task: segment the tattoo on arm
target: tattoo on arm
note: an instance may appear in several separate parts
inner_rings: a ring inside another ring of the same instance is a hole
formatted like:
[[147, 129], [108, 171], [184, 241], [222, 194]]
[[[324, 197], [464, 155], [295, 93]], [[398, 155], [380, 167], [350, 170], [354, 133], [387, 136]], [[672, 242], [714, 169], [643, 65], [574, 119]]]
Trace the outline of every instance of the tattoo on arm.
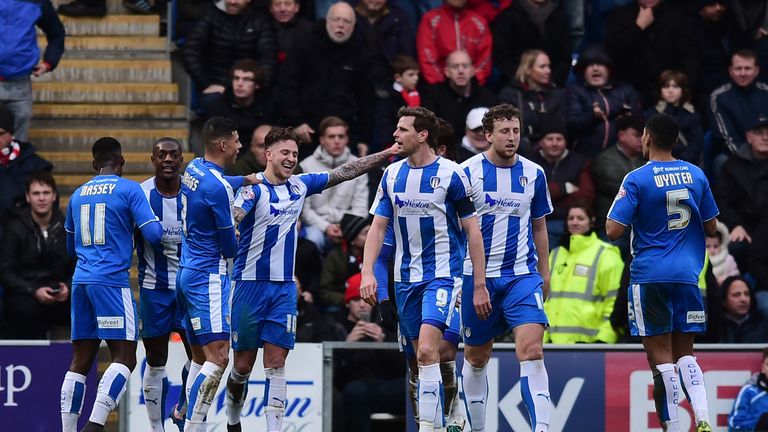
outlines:
[[355, 178], [370, 171], [374, 168], [382, 164], [388, 159], [391, 154], [389, 150], [380, 152], [357, 159], [346, 163], [330, 171], [326, 189], [334, 186], [338, 184]]
[[244, 210], [238, 207], [234, 207], [234, 215], [235, 225], [239, 225], [241, 221], [242, 221], [246, 214]]

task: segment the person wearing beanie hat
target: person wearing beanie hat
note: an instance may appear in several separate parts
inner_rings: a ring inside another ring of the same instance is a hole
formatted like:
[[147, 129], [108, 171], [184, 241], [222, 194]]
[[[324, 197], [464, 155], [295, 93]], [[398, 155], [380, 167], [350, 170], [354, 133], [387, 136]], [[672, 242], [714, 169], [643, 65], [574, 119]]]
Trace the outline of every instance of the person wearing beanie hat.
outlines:
[[599, 152], [612, 144], [616, 138], [615, 120], [629, 113], [642, 113], [640, 96], [632, 86], [614, 78], [613, 61], [602, 47], [594, 45], [586, 48], [580, 57], [574, 70], [580, 78], [567, 85], [566, 108], [566, 121], [573, 140], [573, 149], [590, 159], [594, 158]]
[[365, 218], [350, 214], [344, 214], [340, 224], [343, 236], [346, 240], [348, 244], [352, 244], [364, 228], [370, 225], [370, 217]]
[[17, 140], [14, 133], [16, 130], [14, 113], [0, 104], [0, 222], [8, 216], [10, 211], [16, 203], [24, 202], [26, 188], [25, 181], [30, 174], [41, 171], [52, 171], [52, 164], [36, 154], [36, 148], [28, 143]]
[[573, 204], [580, 202], [591, 207], [595, 196], [594, 185], [590, 171], [590, 161], [582, 155], [567, 149], [567, 134], [565, 124], [557, 115], [546, 115], [541, 117], [538, 141], [535, 150], [530, 159], [543, 168], [548, 185], [554, 210], [546, 219], [550, 245], [556, 245], [565, 228], [564, 222], [568, 210]]

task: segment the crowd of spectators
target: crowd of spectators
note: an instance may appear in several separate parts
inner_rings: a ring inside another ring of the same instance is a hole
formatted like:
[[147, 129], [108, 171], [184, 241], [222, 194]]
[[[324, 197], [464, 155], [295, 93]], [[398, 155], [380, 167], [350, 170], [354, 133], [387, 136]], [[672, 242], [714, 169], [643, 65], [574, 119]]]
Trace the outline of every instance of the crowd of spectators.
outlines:
[[[601, 248], [603, 256], [613, 256], [614, 245], [620, 252], [615, 271], [629, 269], [629, 238], [602, 244], [604, 220], [624, 175], [643, 164], [641, 137], [646, 117], [658, 111], [672, 115], [682, 124], [675, 156], [705, 168], [715, 191], [723, 223], [717, 237], [708, 240], [710, 277], [702, 277], [714, 323], [722, 326], [707, 337], [714, 341], [728, 341], [732, 323], [761, 327], [768, 314], [768, 86], [760, 80], [768, 71], [768, 23], [765, 3], [742, 0], [628, 0], [598, 3], [586, 9], [583, 1], [523, 0], [447, 0], [443, 1], [361, 0], [338, 2], [319, 0], [199, 0], [180, 3], [177, 34], [184, 66], [194, 84], [199, 115], [234, 118], [244, 147], [232, 174], [261, 171], [265, 164], [264, 136], [272, 125], [292, 126], [303, 140], [297, 172], [323, 171], [391, 144], [397, 107], [423, 106], [432, 110], [456, 131], [456, 160], [460, 162], [487, 148], [480, 122], [487, 107], [508, 102], [521, 110], [521, 153], [545, 168], [555, 211], [548, 219], [551, 248], [560, 260], [581, 245]], [[0, 52], [0, 202], [3, 253], [1, 277], [5, 303], [4, 333], [11, 333], [7, 322], [33, 298], [42, 313], [66, 300], [66, 265], [55, 275], [40, 276], [25, 269], [37, 258], [57, 253], [56, 228], [60, 215], [55, 183], [37, 172], [52, 170], [26, 139], [32, 97], [23, 96], [30, 77], [54, 69], [63, 51], [63, 26], [45, 0], [38, 20], [24, 20], [23, 34], [30, 35], [40, 26], [49, 41], [44, 56], [21, 44], [15, 56]], [[302, 214], [297, 271], [307, 323], [330, 317], [344, 328], [347, 315], [346, 280], [358, 272], [376, 173], [330, 189], [308, 201]], [[77, 0], [58, 9], [64, 15], [104, 15], [104, 0]], [[588, 221], [586, 230], [574, 232], [569, 211]], [[152, 1], [126, 2], [136, 12], [152, 12]], [[35, 200], [41, 187], [53, 201], [50, 212]], [[605, 292], [626, 290], [626, 278], [613, 284], [614, 274]], [[619, 324], [613, 329], [617, 340], [625, 336]], [[599, 315], [607, 322], [608, 308], [602, 304]], [[45, 329], [35, 329], [35, 337], [44, 337]], [[25, 251], [10, 251], [11, 243]]]

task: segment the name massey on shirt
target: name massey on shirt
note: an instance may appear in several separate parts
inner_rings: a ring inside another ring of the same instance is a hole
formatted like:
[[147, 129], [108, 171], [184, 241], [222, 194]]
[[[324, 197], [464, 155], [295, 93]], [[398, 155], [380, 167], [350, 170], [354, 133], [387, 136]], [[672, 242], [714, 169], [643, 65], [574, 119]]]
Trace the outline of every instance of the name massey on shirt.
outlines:
[[111, 194], [116, 187], [116, 183], [103, 183], [105, 184], [87, 185], [83, 186], [80, 192], [80, 196], [88, 196], [102, 194]]

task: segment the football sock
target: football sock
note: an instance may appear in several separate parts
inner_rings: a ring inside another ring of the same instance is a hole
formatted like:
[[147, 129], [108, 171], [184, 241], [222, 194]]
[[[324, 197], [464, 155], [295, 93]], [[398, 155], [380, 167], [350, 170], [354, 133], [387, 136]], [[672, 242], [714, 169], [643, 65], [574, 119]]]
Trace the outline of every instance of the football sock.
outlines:
[[534, 432], [544, 432], [548, 431], [550, 420], [551, 406], [549, 388], [548, 375], [542, 358], [536, 360], [524, 361], [520, 362], [521, 390], [524, 404], [526, 405]]

